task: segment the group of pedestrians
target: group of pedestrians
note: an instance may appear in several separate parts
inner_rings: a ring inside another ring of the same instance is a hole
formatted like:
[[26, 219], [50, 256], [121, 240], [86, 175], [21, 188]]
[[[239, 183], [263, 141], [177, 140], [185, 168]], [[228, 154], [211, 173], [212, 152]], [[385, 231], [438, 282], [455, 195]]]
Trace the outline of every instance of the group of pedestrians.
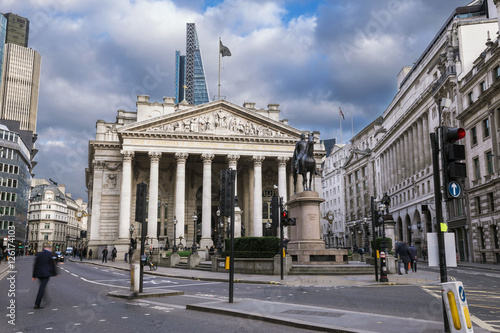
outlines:
[[[107, 263], [107, 258], [109, 253], [107, 247], [105, 247], [102, 251], [102, 263]], [[113, 263], [116, 260], [117, 252], [116, 248], [114, 247], [111, 253], [111, 259]]]
[[397, 242], [395, 249], [395, 256], [398, 257], [398, 274], [402, 276], [402, 268], [404, 268], [405, 274], [409, 274], [408, 273], [411, 268], [412, 272], [417, 272], [417, 263], [418, 259], [417, 250], [413, 243], [409, 248], [405, 242]]

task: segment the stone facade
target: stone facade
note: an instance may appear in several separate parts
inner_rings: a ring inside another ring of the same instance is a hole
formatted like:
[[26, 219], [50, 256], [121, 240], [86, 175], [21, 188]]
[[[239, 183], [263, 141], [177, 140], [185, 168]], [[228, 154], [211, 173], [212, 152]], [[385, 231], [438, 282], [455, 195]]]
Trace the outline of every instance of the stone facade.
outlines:
[[[177, 246], [182, 235], [183, 246], [191, 246], [194, 237], [202, 249], [217, 242], [217, 211], [219, 203], [220, 171], [229, 168], [237, 170], [236, 190], [238, 203], [235, 225], [237, 235], [253, 236], [276, 235], [276, 231], [267, 229], [266, 225], [270, 220], [270, 199], [273, 194], [280, 195], [287, 201], [292, 193], [293, 185], [290, 168], [295, 145], [302, 132], [289, 126], [286, 120], [279, 120], [279, 109], [277, 104], [270, 104], [267, 109], [255, 109], [255, 103], [245, 103], [243, 107], [221, 100], [201, 105], [174, 104], [172, 98], [165, 98], [163, 103], [149, 103], [149, 96], [138, 96], [136, 112], [119, 110], [115, 123], [97, 122], [96, 140], [90, 142], [89, 166], [86, 172], [87, 185], [91, 198], [90, 247], [116, 246], [117, 250], [123, 253], [127, 248], [130, 241], [130, 226], [134, 225], [133, 238], [140, 234], [140, 225], [134, 221], [136, 185], [144, 180], [148, 185], [148, 220], [147, 235], [155, 247], [174, 244], [174, 217], [177, 221], [175, 233]], [[313, 132], [315, 139], [315, 157], [319, 167], [325, 154], [318, 132]], [[320, 179], [316, 176], [313, 189], [320, 189]], [[224, 224], [226, 229], [229, 223], [225, 217]], [[193, 213], [198, 217], [194, 223]]]

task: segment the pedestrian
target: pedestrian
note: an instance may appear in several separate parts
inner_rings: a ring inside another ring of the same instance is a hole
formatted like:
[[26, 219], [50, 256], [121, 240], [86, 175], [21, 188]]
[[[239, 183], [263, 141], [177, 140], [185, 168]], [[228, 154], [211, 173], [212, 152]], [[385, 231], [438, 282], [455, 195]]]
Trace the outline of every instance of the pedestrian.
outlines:
[[129, 263], [132, 263], [132, 259], [134, 250], [132, 246], [131, 246], [128, 253], [129, 261]]
[[38, 291], [35, 302], [34, 309], [40, 309], [45, 306], [41, 306], [41, 301], [44, 295], [44, 292], [50, 278], [57, 275], [56, 266], [55, 262], [53, 258], [54, 256], [49, 245], [45, 245], [43, 251], [39, 253], [36, 257], [35, 262], [33, 270], [32, 278], [34, 282], [38, 278], [40, 282]]
[[417, 253], [417, 249], [413, 243], [409, 248], [410, 254], [410, 260], [412, 272], [417, 272], [417, 262], [418, 258]]
[[400, 267], [400, 263], [402, 263], [404, 267], [406, 275], [407, 273], [408, 275], [408, 268], [410, 261], [410, 252], [405, 242], [400, 242], [396, 250], [397, 254], [399, 255], [398, 268], [398, 275], [402, 275]]
[[103, 263], [107, 263], [107, 259], [108, 253], [107, 247], [105, 247], [102, 252], [102, 261]]
[[422, 252], [422, 257], [425, 262], [427, 259], [427, 248], [425, 247], [424, 246], [422, 250], [421, 254]]
[[80, 258], [80, 261], [84, 260], [83, 259], [83, 250], [81, 247], [79, 250], [79, 254], [78, 254]]
[[83, 258], [86, 259], [87, 259], [87, 247], [84, 247], [83, 252]]
[[214, 255], [215, 253], [215, 247], [216, 246], [212, 245], [209, 250], [209, 255], [210, 257]]
[[92, 249], [89, 249], [88, 254], [88, 259], [91, 260], [92, 258]]
[[112, 256], [112, 262], [114, 262], [117, 255], [117, 251], [115, 247], [114, 247], [111, 254]]

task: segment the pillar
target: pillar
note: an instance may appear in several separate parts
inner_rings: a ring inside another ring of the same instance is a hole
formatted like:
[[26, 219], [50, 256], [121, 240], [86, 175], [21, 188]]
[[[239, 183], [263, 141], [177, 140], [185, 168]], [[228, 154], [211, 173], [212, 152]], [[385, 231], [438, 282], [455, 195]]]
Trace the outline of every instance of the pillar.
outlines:
[[263, 233], [262, 226], [262, 163], [265, 158], [264, 156], [254, 156], [252, 157], [254, 164], [254, 203], [253, 207], [254, 213], [253, 212], [254, 218], [253, 220], [254, 232], [253, 236], [258, 237], [262, 237]]
[[[242, 216], [242, 212], [238, 204], [235, 208], [234, 219], [234, 234], [235, 238], [241, 237], [241, 228]], [[240, 157], [239, 155], [227, 155], [226, 159], [228, 163], [228, 167], [234, 170], [237, 171], [237, 163]], [[235, 194], [236, 198], [238, 197], [237, 186], [237, 173], [236, 171], [235, 179]]]
[[132, 204], [131, 200], [132, 190], [132, 160], [134, 155], [134, 151], [121, 151], [123, 158], [122, 179], [120, 193], [120, 204], [119, 227], [119, 239], [123, 240], [128, 242], [129, 236], [129, 230], [131, 222], [131, 210]]
[[101, 207], [102, 188], [103, 182], [103, 169], [104, 165], [103, 161], [99, 161], [93, 160], [93, 169], [92, 204], [92, 209], [91, 222], [89, 227], [90, 231], [89, 238], [90, 236], [90, 242], [93, 243], [100, 241], [100, 229]]
[[[179, 245], [179, 236], [181, 236], [185, 239], [186, 235], [184, 235], [185, 215], [185, 172], [186, 162], [188, 157], [188, 153], [176, 153], [175, 158], [177, 162], [176, 180], [175, 195], [175, 216], [178, 221], [176, 227], [176, 238], [177, 236], [176, 244]], [[185, 246], [188, 243], [184, 243]]]
[[429, 125], [428, 123], [429, 119], [428, 114], [424, 114], [422, 121], [423, 123], [423, 133], [424, 153], [424, 168], [426, 168], [431, 165], [431, 160], [430, 155], [431, 157], [430, 148], [430, 138]]
[[418, 148], [418, 165], [417, 169], [419, 173], [421, 171], [425, 168], [424, 163], [424, 139], [425, 141], [423, 130], [422, 118], [419, 118], [417, 125], [418, 138], [417, 142]]
[[214, 244], [211, 238], [211, 217], [212, 189], [212, 162], [214, 158], [214, 154], [202, 154], [201, 156], [203, 163], [203, 182], [202, 205], [202, 226], [201, 230], [202, 236], [200, 242], [200, 249], [205, 249], [206, 246], [210, 247]]
[[151, 151], [148, 153], [150, 161], [150, 176], [149, 185], [148, 192], [149, 190], [148, 213], [148, 220], [147, 235], [149, 238], [154, 237], [153, 246], [158, 247], [157, 233], [158, 211], [158, 197], [159, 175], [159, 163], [162, 153], [160, 152]]

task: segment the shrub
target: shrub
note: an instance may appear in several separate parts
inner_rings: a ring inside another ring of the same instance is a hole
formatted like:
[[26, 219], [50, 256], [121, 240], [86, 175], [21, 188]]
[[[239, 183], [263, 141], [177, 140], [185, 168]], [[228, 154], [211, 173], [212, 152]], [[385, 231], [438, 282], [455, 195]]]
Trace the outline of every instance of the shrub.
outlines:
[[[377, 237], [375, 241], [375, 245], [374, 249], [377, 250], [382, 251], [381, 247], [382, 239], [384, 238], [380, 237]], [[386, 237], [387, 248], [387, 252], [390, 253], [392, 252], [392, 239]]]
[[[271, 258], [280, 252], [280, 239], [276, 237], [242, 237], [240, 238], [236, 238], [234, 244], [234, 254], [235, 258]], [[229, 256], [230, 252], [230, 239], [225, 239], [225, 247], [226, 251], [221, 252], [221, 257]]]

